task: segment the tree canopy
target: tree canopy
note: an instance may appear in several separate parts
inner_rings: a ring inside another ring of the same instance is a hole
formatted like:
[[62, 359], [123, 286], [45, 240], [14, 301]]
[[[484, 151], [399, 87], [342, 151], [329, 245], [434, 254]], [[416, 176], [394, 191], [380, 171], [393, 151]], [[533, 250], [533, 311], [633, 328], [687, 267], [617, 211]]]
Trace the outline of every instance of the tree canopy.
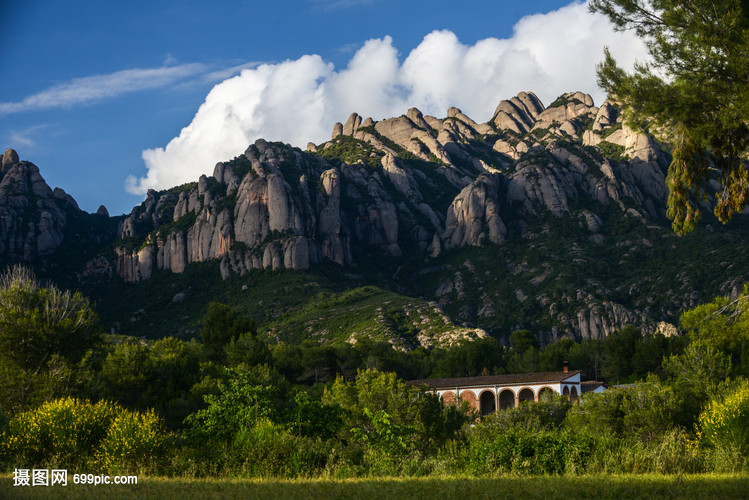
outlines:
[[[632, 73], [625, 72], [606, 49], [605, 60], [598, 67], [599, 85], [623, 108], [628, 124], [647, 130], [671, 146], [673, 155], [667, 178], [669, 191], [668, 212], [676, 232], [683, 233], [692, 230], [700, 216], [700, 206], [717, 186], [713, 203], [715, 215], [724, 223], [735, 213], [744, 210], [749, 192], [749, 171], [746, 166], [749, 149], [749, 0], [591, 0], [590, 10], [607, 15], [617, 30], [633, 29], [645, 42], [651, 57], [651, 62], [637, 64]], [[709, 186], [715, 176], [720, 185]]]
[[98, 318], [87, 298], [78, 292], [63, 291], [52, 285], [43, 288], [28, 269], [21, 266], [15, 266], [8, 269], [0, 278], [0, 357], [13, 362], [24, 371], [35, 373], [45, 370], [51, 358], [56, 355], [75, 361], [82, 356], [85, 351], [97, 339], [96, 330]]

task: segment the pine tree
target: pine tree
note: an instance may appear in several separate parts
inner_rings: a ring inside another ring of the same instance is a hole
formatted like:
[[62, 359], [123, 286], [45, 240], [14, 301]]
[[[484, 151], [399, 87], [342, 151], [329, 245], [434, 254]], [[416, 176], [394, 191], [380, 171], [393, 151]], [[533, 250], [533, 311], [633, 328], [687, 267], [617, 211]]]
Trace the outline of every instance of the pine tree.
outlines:
[[671, 146], [673, 156], [667, 178], [669, 191], [668, 214], [677, 233], [692, 231], [700, 215], [699, 201], [708, 199], [710, 179], [716, 177], [720, 184], [713, 201], [715, 215], [724, 223], [745, 207], [749, 190], [749, 171], [746, 166], [749, 149], [749, 0], [591, 0], [590, 10], [607, 15], [618, 31], [632, 29], [645, 41], [651, 57], [651, 62], [637, 64], [632, 73], [625, 72], [606, 49], [605, 60], [597, 67], [599, 84], [624, 110], [628, 124], [648, 131]]

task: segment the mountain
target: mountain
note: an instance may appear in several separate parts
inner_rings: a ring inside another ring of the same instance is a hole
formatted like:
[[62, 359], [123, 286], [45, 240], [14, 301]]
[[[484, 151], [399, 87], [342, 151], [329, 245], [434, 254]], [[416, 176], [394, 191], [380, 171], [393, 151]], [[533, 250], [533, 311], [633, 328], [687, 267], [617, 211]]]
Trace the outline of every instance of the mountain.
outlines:
[[[377, 121], [354, 114], [334, 126], [330, 141], [302, 150], [258, 139], [239, 157], [216, 164], [212, 176], [201, 176], [197, 182], [161, 191], [149, 191], [144, 202], [120, 219], [90, 214], [111, 224], [88, 233], [96, 242], [86, 254], [90, 259], [75, 273], [77, 285], [98, 300], [106, 324], [119, 332], [151, 335], [194, 335], [207, 300], [222, 300], [254, 316], [267, 336], [283, 340], [355, 341], [362, 336], [385, 339], [402, 348], [427, 347], [491, 334], [503, 338], [515, 329], [530, 328], [545, 343], [561, 338], [600, 338], [629, 323], [649, 331], [672, 332], [680, 312], [718, 294], [736, 294], [749, 275], [749, 260], [742, 251], [747, 235], [742, 217], [723, 228], [712, 221], [686, 237], [675, 237], [665, 216], [667, 148], [623, 125], [616, 106], [608, 102], [596, 107], [589, 95], [568, 92], [546, 107], [533, 93], [523, 93], [499, 103], [490, 121], [479, 124], [454, 107], [441, 120], [412, 108], [403, 116]], [[16, 206], [23, 196], [44, 208], [23, 236], [16, 228], [1, 253], [7, 261], [43, 258], [43, 266], [61, 271], [57, 247], [63, 247], [67, 213], [78, 213], [73, 200], [40, 187], [37, 168], [12, 156], [3, 165], [0, 208]], [[5, 179], [25, 175], [27, 190], [10, 196]], [[32, 250], [19, 252], [19, 237]], [[26, 213], [20, 205], [9, 212]]]
[[[150, 191], [145, 202], [134, 209], [121, 225], [117, 267], [119, 275], [132, 282], [148, 278], [155, 268], [181, 272], [187, 263], [222, 258], [222, 274], [265, 268], [304, 269], [325, 259], [344, 265], [355, 265], [360, 256], [372, 252], [395, 257], [414, 250], [436, 256], [444, 250], [468, 245], [503, 244], [508, 236], [503, 214], [514, 207], [523, 214], [536, 215], [543, 209], [558, 217], [570, 213], [570, 203], [586, 196], [605, 206], [611, 202], [637, 217], [655, 218], [662, 215], [666, 192], [660, 152], [651, 140], [621, 127], [610, 104], [595, 109], [589, 95], [566, 94], [546, 110], [534, 95], [523, 93], [511, 100], [500, 102], [490, 123], [478, 124], [454, 107], [444, 120], [426, 116], [413, 107], [405, 116], [376, 122], [352, 114], [345, 125], [336, 124], [330, 141], [318, 147], [310, 143], [307, 153], [259, 140], [248, 148], [244, 155], [216, 166], [212, 177], [201, 176], [199, 182], [160, 192]], [[585, 145], [605, 144], [633, 159], [625, 164], [609, 160], [597, 149], [585, 150]], [[598, 224], [594, 213], [585, 213], [590, 226]]]
[[101, 206], [97, 214], [89, 214], [81, 210], [73, 198], [60, 188], [51, 189], [42, 177], [37, 166], [29, 162], [19, 160], [17, 152], [9, 148], [3, 153], [0, 171], [0, 265], [19, 261], [39, 264], [49, 257], [49, 266], [64, 268], [81, 265], [81, 259], [94, 254], [115, 239], [117, 226], [116, 222], [110, 219], [105, 207]]

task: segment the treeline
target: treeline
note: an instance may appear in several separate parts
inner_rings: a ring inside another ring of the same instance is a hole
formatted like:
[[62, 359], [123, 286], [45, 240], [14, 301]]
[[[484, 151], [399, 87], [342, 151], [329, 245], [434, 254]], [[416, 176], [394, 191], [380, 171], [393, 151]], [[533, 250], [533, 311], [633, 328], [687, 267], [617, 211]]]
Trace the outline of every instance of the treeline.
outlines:
[[[0, 467], [5, 470], [46, 466], [95, 471], [122, 471], [185, 475], [332, 476], [469, 473], [690, 472], [743, 469], [749, 446], [749, 386], [742, 380], [749, 368], [749, 294], [733, 302], [721, 298], [686, 313], [682, 319], [683, 336], [646, 335], [628, 326], [604, 339], [576, 342], [566, 339], [541, 348], [530, 331], [513, 332], [508, 348], [491, 337], [445, 349], [398, 351], [387, 344], [359, 340], [356, 344], [324, 345], [309, 341], [297, 346], [263, 341], [252, 322], [225, 305], [214, 303], [207, 310], [200, 339], [187, 342], [168, 337], [154, 342], [97, 334], [97, 319], [91, 304], [80, 295], [41, 285], [27, 271], [17, 266], [0, 278]], [[468, 407], [445, 406], [424, 388], [407, 385], [404, 380], [539, 371], [558, 371], [565, 360], [591, 378], [630, 385], [598, 395], [584, 395], [576, 406], [558, 396], [481, 419]]]

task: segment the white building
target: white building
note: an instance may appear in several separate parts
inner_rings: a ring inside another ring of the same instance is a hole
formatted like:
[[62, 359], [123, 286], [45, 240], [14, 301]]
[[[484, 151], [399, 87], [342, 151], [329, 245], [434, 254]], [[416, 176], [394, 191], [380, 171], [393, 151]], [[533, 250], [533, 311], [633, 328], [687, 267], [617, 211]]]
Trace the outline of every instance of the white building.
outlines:
[[581, 382], [581, 370], [569, 371], [566, 365], [563, 371], [455, 378], [415, 380], [408, 383], [414, 385], [425, 385], [438, 394], [444, 403], [467, 402], [482, 415], [493, 413], [498, 408], [502, 410], [515, 407], [525, 401], [536, 401], [547, 391], [567, 396], [571, 401], [576, 401], [581, 393], [591, 390], [598, 392], [605, 388], [604, 384], [597, 382], [592, 385]]

